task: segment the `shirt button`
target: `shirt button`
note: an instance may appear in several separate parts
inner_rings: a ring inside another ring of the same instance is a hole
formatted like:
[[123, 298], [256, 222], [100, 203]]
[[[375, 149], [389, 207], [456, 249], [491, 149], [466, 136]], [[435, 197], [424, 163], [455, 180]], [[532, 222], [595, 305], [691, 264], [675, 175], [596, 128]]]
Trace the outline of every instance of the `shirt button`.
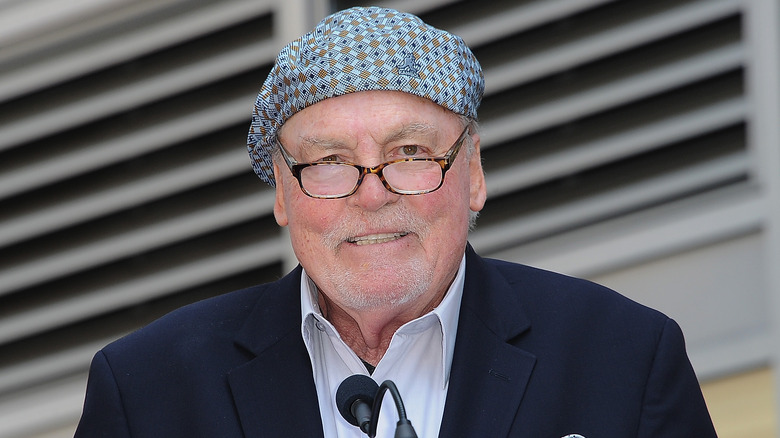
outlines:
[[320, 321], [317, 321], [315, 325], [317, 329], [323, 332], [324, 332], [326, 328], [325, 327]]

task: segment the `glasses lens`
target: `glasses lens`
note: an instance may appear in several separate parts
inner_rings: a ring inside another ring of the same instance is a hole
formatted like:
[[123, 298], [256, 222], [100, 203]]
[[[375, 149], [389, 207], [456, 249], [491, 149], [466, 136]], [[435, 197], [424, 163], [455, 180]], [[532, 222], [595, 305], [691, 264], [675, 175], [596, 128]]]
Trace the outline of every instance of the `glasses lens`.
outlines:
[[304, 168], [301, 172], [301, 183], [305, 191], [312, 196], [323, 197], [338, 197], [348, 195], [355, 187], [359, 177], [359, 170], [349, 165], [337, 164], [318, 164]]
[[423, 193], [434, 190], [441, 184], [442, 178], [442, 168], [436, 161], [403, 161], [391, 164], [384, 168], [383, 173], [386, 182], [395, 190], [400, 193], [407, 194]]

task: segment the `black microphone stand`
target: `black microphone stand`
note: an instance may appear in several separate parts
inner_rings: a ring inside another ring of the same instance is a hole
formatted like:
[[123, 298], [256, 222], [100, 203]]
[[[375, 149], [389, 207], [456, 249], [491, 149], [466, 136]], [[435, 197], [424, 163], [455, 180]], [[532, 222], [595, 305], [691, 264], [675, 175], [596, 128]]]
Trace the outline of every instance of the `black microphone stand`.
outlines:
[[395, 384], [390, 380], [385, 380], [379, 387], [378, 391], [374, 400], [368, 435], [371, 438], [375, 438], [379, 415], [385, 391], [389, 389], [395, 403], [398, 413], [399, 419], [397, 423], [394, 438], [417, 438], [417, 435], [411, 423], [407, 418], [405, 408], [399, 392]]

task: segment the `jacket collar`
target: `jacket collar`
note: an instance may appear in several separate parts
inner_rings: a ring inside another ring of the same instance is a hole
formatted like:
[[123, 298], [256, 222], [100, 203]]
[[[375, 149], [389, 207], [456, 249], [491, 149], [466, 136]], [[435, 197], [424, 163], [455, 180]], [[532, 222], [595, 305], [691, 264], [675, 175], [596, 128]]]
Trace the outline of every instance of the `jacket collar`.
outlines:
[[312, 375], [311, 363], [300, 335], [300, 294], [296, 292], [300, 284], [301, 268], [299, 267], [275, 284], [266, 287], [246, 323], [236, 338], [236, 345], [248, 353], [250, 360], [243, 365], [232, 370], [228, 378], [245, 437], [252, 438], [279, 436], [310, 438], [323, 437], [317, 395]]
[[517, 293], [498, 270], [478, 256], [469, 245], [467, 249], [466, 275], [453, 362], [449, 384], [449, 389], [439, 437], [462, 436], [507, 436], [531, 375], [536, 359], [534, 355], [512, 345], [510, 341], [527, 331], [531, 325], [530, 319], [524, 313]]

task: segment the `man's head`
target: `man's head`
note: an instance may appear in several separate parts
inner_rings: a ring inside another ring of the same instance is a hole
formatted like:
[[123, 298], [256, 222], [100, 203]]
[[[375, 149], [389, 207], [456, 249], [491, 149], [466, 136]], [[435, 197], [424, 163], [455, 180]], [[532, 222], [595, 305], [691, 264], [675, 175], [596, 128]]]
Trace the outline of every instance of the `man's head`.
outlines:
[[374, 7], [346, 9], [331, 15], [318, 24], [315, 29], [284, 47], [277, 57], [273, 68], [258, 94], [253, 113], [248, 139], [248, 148], [254, 171], [265, 182], [275, 186], [271, 157], [275, 151], [274, 139], [280, 127], [297, 112], [324, 99], [365, 90], [379, 90], [400, 91], [423, 97], [455, 113], [474, 119], [484, 91], [484, 79], [479, 63], [461, 38], [428, 25], [415, 16], [393, 10]]
[[337, 306], [357, 312], [434, 303], [445, 292], [456, 272], [466, 244], [471, 215], [483, 207], [487, 195], [480, 161], [479, 138], [473, 123], [484, 87], [480, 66], [460, 38], [427, 26], [414, 16], [377, 8], [355, 8], [326, 18], [315, 30], [283, 49], [258, 99], [248, 142], [257, 174], [276, 187], [275, 217], [280, 225], [288, 226], [296, 256], [323, 293]]

